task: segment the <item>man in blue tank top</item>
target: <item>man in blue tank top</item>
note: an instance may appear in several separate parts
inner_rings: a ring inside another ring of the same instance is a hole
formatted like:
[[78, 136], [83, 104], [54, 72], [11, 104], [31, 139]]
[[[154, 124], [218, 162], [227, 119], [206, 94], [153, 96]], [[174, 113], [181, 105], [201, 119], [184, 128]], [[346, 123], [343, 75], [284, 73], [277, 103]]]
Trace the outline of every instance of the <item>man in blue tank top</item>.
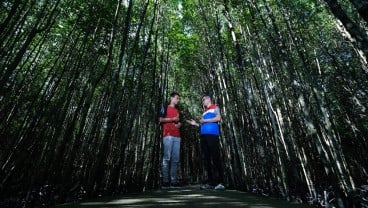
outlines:
[[203, 95], [202, 98], [202, 103], [205, 108], [205, 110], [200, 120], [200, 124], [193, 120], [187, 121], [191, 125], [200, 127], [200, 138], [201, 152], [204, 164], [205, 169], [208, 177], [201, 189], [210, 189], [223, 190], [226, 188], [223, 184], [224, 176], [223, 168], [221, 163], [220, 152], [219, 145], [220, 147], [219, 139], [220, 131], [218, 122], [221, 120], [220, 110], [218, 106], [214, 104], [210, 95]]

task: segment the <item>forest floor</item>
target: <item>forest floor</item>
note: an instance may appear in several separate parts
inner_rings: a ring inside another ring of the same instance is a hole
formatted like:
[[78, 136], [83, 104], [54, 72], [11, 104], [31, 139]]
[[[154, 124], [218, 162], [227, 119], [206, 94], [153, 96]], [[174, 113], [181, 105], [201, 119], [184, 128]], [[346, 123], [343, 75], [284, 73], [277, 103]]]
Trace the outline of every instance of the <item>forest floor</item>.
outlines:
[[112, 198], [104, 198], [75, 203], [63, 204], [55, 206], [59, 208], [82, 208], [89, 207], [93, 208], [112, 207], [185, 207], [195, 208], [204, 207], [209, 207], [213, 208], [217, 207], [226, 208], [232, 207], [255, 208], [306, 208], [311, 206], [309, 206], [302, 204], [291, 203], [283, 200], [269, 197], [263, 197], [248, 193], [232, 190], [219, 191], [213, 190], [200, 190], [199, 186], [188, 186], [180, 189], [164, 190], [157, 190], [147, 191], [143, 193], [135, 194], [128, 194], [120, 197]]

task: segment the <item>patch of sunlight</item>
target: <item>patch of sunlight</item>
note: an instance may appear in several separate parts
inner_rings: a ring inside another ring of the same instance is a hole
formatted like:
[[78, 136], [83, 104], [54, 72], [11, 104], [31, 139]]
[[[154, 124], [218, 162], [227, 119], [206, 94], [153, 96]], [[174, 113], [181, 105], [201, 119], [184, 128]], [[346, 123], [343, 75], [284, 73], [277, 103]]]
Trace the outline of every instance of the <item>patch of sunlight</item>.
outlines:
[[239, 206], [243, 207], [249, 205], [248, 203], [244, 202], [227, 202], [226, 205], [235, 206]]
[[[201, 203], [201, 206], [218, 206], [219, 203], [220, 205], [220, 203], [224, 205], [225, 206], [236, 207], [234, 206], [241, 207], [248, 207], [249, 205], [248, 203], [244, 202], [220, 202], [217, 201], [213, 202], [207, 202]], [[257, 206], [255, 206], [258, 208], [261, 208]]]
[[178, 203], [179, 201], [177, 200], [161, 198], [143, 198], [141, 199], [120, 199], [105, 203], [105, 205], [115, 205], [132, 204], [148, 202], [168, 203]]
[[147, 200], [143, 199], [118, 199], [120, 200], [116, 200], [109, 202], [105, 203], [108, 204], [116, 204], [114, 205], [121, 204], [131, 204], [140, 203]]
[[201, 194], [189, 194], [187, 195], [172, 195], [172, 197], [181, 198], [187, 198], [198, 197], [202, 197], [205, 195]]
[[222, 202], [215, 201], [213, 202], [207, 202], [201, 203], [201, 205], [210, 206], [216, 206], [220, 203], [224, 203]]
[[124, 0], [123, 3], [124, 7], [126, 7], [127, 9], [128, 5], [128, 0]]
[[106, 203], [104, 202], [84, 202], [79, 204], [82, 206], [98, 206], [103, 205]]
[[353, 102], [360, 107], [361, 107], [361, 111], [365, 112], [366, 110], [366, 108], [355, 95], [353, 98]]
[[194, 190], [190, 189], [183, 189], [179, 192], [192, 192]]
[[[186, 190], [182, 190], [178, 189], [180, 190], [171, 190], [167, 193], [180, 193]], [[187, 190], [187, 192], [189, 191], [191, 190]]]
[[307, 129], [308, 131], [308, 135], [311, 135], [316, 133], [317, 131], [314, 125], [312, 124], [314, 123], [312, 123], [308, 121], [309, 122], [306, 122]]
[[201, 198], [206, 199], [225, 199], [225, 197], [215, 196], [208, 196], [202, 195]]
[[167, 199], [163, 199], [156, 201], [159, 203], [181, 203], [181, 202], [177, 200]]

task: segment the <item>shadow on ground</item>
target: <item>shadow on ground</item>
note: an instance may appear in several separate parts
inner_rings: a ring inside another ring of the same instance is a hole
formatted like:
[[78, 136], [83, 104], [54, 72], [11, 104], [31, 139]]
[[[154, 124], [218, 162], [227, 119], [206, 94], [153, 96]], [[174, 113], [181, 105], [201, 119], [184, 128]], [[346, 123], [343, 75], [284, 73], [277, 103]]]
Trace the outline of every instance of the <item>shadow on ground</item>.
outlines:
[[224, 208], [233, 207], [256, 208], [305, 208], [310, 206], [299, 204], [294, 204], [282, 200], [256, 196], [251, 194], [232, 190], [221, 191], [209, 190], [200, 190], [198, 186], [189, 186], [181, 189], [173, 190], [161, 190], [149, 191], [138, 194], [131, 194], [116, 198], [107, 198], [82, 202], [71, 204], [63, 204], [56, 207], [62, 208], [82, 208], [89, 207], [93, 208], [112, 207], [188, 207], [193, 208], [206, 207], [212, 207], [210, 208], [219, 207]]

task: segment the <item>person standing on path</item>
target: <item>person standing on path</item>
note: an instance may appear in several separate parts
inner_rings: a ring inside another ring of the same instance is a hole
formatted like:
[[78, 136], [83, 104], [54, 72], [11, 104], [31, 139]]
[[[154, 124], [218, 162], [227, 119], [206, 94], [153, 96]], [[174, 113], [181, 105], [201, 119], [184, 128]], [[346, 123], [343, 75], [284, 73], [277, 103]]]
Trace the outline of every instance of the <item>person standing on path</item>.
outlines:
[[177, 178], [177, 169], [180, 157], [180, 142], [181, 144], [180, 130], [181, 122], [180, 124], [179, 112], [176, 106], [179, 102], [179, 93], [173, 91], [170, 95], [170, 104], [165, 107], [161, 109], [159, 121], [162, 125], [163, 133], [163, 147], [162, 170], [162, 174], [163, 178], [162, 189], [176, 188], [180, 188]]
[[224, 190], [225, 186], [223, 185], [224, 179], [224, 173], [221, 161], [220, 154], [220, 148], [219, 136], [220, 134], [219, 121], [221, 121], [221, 116], [219, 107], [217, 105], [213, 104], [213, 100], [211, 96], [206, 93], [202, 98], [202, 103], [205, 108], [205, 110], [200, 120], [200, 124], [193, 119], [186, 121], [190, 124], [194, 126], [200, 127], [200, 139], [201, 153], [204, 165], [205, 170], [207, 173], [207, 179], [200, 189], [209, 189]]

